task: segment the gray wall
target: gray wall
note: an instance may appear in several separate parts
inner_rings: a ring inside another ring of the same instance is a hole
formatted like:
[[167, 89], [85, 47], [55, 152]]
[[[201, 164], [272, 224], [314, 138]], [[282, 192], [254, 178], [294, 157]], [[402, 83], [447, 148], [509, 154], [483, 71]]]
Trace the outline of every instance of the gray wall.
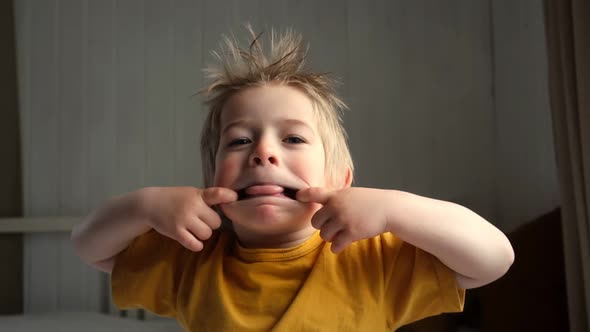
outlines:
[[547, 56], [544, 30], [543, 1], [539, 0], [516, 1], [504, 0], [492, 0], [494, 58], [495, 124], [495, 184], [497, 223], [504, 231], [511, 231], [523, 223], [559, 205], [558, 189], [549, 104], [549, 97], [547, 71]]
[[[357, 169], [357, 185], [406, 190], [467, 205], [503, 229], [510, 230], [529, 219], [553, 208], [557, 203], [546, 85], [541, 1], [432, 1], [285, 1], [188, 1], [20, 0], [15, 9], [22, 130], [24, 210], [27, 216], [82, 215], [113, 195], [149, 185], [201, 185], [198, 137], [204, 111], [192, 94], [204, 85], [200, 68], [211, 59], [208, 52], [217, 45], [221, 33], [240, 30], [240, 24], [250, 20], [256, 27], [293, 26], [311, 43], [311, 65], [319, 70], [333, 72], [343, 79], [342, 95], [352, 108], [345, 116]], [[109, 300], [104, 298], [105, 277], [80, 264], [70, 248], [67, 234], [37, 234], [25, 238], [25, 312], [36, 312], [60, 308], [97, 310]]]

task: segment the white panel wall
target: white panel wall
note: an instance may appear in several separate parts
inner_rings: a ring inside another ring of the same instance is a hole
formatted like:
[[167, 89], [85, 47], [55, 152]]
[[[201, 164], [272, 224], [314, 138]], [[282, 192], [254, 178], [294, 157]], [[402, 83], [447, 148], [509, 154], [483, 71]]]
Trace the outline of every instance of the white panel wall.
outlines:
[[[204, 112], [194, 93], [203, 86], [202, 64], [211, 61], [210, 50], [217, 47], [221, 34], [236, 31], [248, 20], [257, 28], [294, 26], [311, 44], [311, 64], [316, 70], [332, 72], [344, 81], [341, 92], [352, 109], [345, 116], [357, 169], [357, 185], [400, 189], [466, 204], [498, 225], [494, 191], [495, 139], [504, 132], [496, 127], [493, 96], [494, 82], [492, 35], [491, 7], [488, 1], [457, 0], [453, 1], [389, 1], [385, 0], [357, 1], [183, 0], [167, 1], [145, 0], [116, 1], [82, 0], [21, 0], [15, 2], [24, 165], [24, 195], [26, 215], [82, 215], [104, 202], [108, 197], [149, 185], [200, 185], [199, 133]], [[67, 234], [31, 235], [25, 243], [26, 312], [37, 312], [60, 309], [103, 310], [108, 304], [106, 277], [83, 266], [71, 251]], [[508, 94], [503, 101], [508, 105], [512, 97]], [[504, 61], [508, 69], [514, 63]], [[542, 176], [553, 170], [546, 168]]]

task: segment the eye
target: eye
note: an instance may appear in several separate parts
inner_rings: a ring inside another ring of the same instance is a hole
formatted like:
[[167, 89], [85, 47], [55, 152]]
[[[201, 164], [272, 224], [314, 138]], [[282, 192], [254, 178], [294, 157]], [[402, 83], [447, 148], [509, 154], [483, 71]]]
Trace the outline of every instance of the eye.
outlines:
[[234, 146], [243, 145], [251, 143], [251, 141], [249, 138], [241, 137], [243, 138], [238, 138], [231, 141], [231, 142], [227, 145], [231, 147]]
[[300, 137], [296, 136], [290, 136], [282, 140], [286, 143], [293, 144], [300, 144], [305, 143], [305, 140]]

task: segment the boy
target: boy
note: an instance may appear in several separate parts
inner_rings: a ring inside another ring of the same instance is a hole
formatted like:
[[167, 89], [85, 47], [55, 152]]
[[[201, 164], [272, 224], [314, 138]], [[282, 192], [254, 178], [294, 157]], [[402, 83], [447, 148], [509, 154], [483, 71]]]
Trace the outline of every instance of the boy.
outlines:
[[[259, 38], [254, 36], [249, 48], [241, 49], [234, 40], [226, 39], [226, 49], [217, 55], [223, 65], [208, 72], [212, 82], [208, 89], [209, 114], [203, 130], [201, 148], [206, 189], [184, 187], [146, 188], [113, 199], [90, 215], [72, 231], [72, 239], [79, 254], [86, 263], [111, 274], [113, 299], [121, 308], [142, 307], [162, 316], [175, 317], [187, 331], [392, 331], [415, 320], [445, 312], [462, 311], [466, 289], [481, 286], [502, 276], [512, 263], [514, 254], [509, 241], [501, 232], [476, 214], [461, 206], [400, 191], [351, 187], [353, 166], [339, 112], [345, 107], [335, 95], [332, 84], [325, 76], [304, 71], [305, 51], [298, 36], [288, 32], [280, 37], [271, 33], [270, 56], [265, 55]], [[222, 218], [231, 221], [230, 227], [221, 227]]]

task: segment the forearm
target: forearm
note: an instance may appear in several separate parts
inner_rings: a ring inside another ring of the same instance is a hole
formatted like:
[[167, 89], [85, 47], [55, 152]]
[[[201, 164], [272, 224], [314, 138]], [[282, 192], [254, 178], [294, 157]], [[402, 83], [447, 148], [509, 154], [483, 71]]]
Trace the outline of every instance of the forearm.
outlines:
[[493, 281], [505, 273], [514, 259], [514, 253], [508, 240], [503, 233], [474, 212], [462, 206], [449, 202], [432, 199], [400, 191], [390, 191], [390, 195], [395, 195], [396, 204], [392, 204], [388, 216], [389, 230], [403, 240], [434, 255], [450, 268], [459, 274], [459, 279], [463, 279], [463, 284], [474, 287]]
[[143, 216], [140, 196], [145, 194], [145, 188], [138, 191], [114, 198], [101, 207], [89, 214], [84, 221], [75, 226], [71, 234], [71, 238], [75, 249], [79, 256], [87, 263], [103, 270], [108, 270], [102, 266], [127, 247], [132, 240], [138, 236], [150, 230], [150, 227]]

